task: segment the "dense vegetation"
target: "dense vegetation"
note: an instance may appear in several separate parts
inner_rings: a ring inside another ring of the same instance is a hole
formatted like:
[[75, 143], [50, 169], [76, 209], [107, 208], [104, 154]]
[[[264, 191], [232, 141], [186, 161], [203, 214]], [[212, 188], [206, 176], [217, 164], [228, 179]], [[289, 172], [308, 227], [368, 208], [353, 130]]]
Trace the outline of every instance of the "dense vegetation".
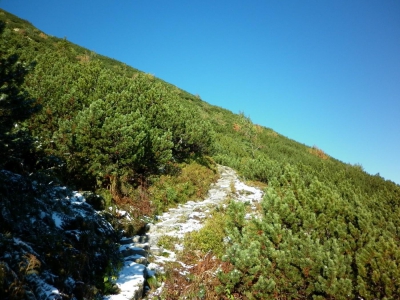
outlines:
[[[123, 66], [101, 56], [87, 55], [85, 50], [66, 41], [45, 35], [26, 22], [5, 12], [1, 12], [1, 81], [0, 124], [1, 156], [1, 243], [0, 274], [1, 296], [12, 299], [39, 297], [58, 299], [60, 294], [51, 295], [46, 291], [58, 289], [63, 297], [70, 296], [93, 299], [113, 290], [106, 279], [115, 275], [119, 264], [117, 241], [121, 233], [130, 234], [140, 231], [142, 225], [156, 213], [175, 203], [203, 196], [216, 176], [212, 160], [206, 156], [212, 150], [213, 134], [209, 122], [198, 117], [198, 108], [186, 105], [180, 101], [179, 90], [151, 76]], [[103, 221], [94, 210], [73, 199], [80, 197], [61, 186], [65, 184], [76, 189], [86, 191], [86, 200], [99, 210], [109, 206], [123, 208], [135, 218], [133, 222], [123, 222], [106, 211], [101, 213]], [[110, 221], [119, 232], [112, 232], [103, 219]], [[96, 192], [104, 197], [96, 197], [91, 192]]]
[[[255, 125], [243, 113], [236, 115], [224, 109], [210, 105], [200, 99], [161, 80], [103, 56], [95, 54], [63, 39], [47, 36], [27, 22], [0, 10], [0, 18], [5, 24], [1, 39], [0, 76], [0, 169], [4, 170], [0, 177], [2, 217], [0, 247], [7, 250], [13, 238], [25, 237], [31, 233], [24, 232], [12, 221], [26, 219], [39, 197], [38, 191], [19, 189], [9, 191], [9, 171], [24, 177], [23, 182], [54, 182], [102, 195], [107, 205], [121, 205], [135, 216], [136, 222], [123, 228], [131, 233], [139, 230], [144, 215], [150, 217], [172, 205], [204, 195], [210, 182], [215, 181], [214, 161], [235, 168], [246, 179], [261, 182], [267, 186], [260, 219], [244, 220], [244, 207], [233, 203], [226, 212], [226, 217], [217, 216], [218, 226], [225, 224], [225, 230], [217, 233], [229, 236], [231, 243], [222, 249], [217, 235], [207, 244], [201, 243], [202, 235], [210, 237], [211, 233], [194, 235], [186, 241], [188, 245], [197, 245], [204, 251], [218, 249], [217, 255], [226, 262], [215, 287], [219, 297], [245, 299], [353, 299], [400, 299], [400, 220], [400, 187], [392, 182], [365, 173], [360, 165], [352, 166], [338, 161], [316, 147], [308, 147], [282, 136], [270, 129]], [[111, 255], [109, 260], [102, 260], [96, 277], [89, 276], [92, 260], [81, 267], [86, 276], [73, 273], [74, 266], [68, 268], [53, 285], [62, 288], [69, 276], [85, 282], [85, 292], [92, 297], [96, 294], [90, 286], [95, 286], [102, 292], [106, 291], [102, 278], [111, 274], [118, 261], [112, 256], [114, 236], [81, 245], [66, 237], [57, 242], [69, 244], [86, 258], [93, 254], [93, 246], [104, 242], [105, 255]], [[27, 259], [11, 262], [0, 252], [0, 295], [12, 299], [22, 296], [8, 288], [15, 280], [20, 288], [30, 283], [25, 280]], [[20, 210], [13, 210], [13, 217], [6, 218], [4, 212], [18, 201]], [[86, 229], [91, 226], [80, 220], [70, 230]], [[70, 260], [68, 253], [57, 247], [53, 254]], [[36, 258], [45, 265], [45, 255], [39, 251]], [[51, 259], [47, 263], [54, 274], [56, 268]], [[64, 288], [65, 293], [70, 295], [73, 291]], [[55, 232], [51, 239], [57, 244]], [[105, 208], [102, 201], [97, 209]]]
[[[353, 186], [344, 184], [339, 187], [324, 183], [315, 178], [306, 183], [294, 168], [287, 166], [281, 175], [270, 183], [262, 204], [262, 218], [245, 223], [242, 217], [237, 219], [235, 224], [229, 231], [229, 235], [232, 239], [232, 245], [228, 250], [226, 258], [235, 267], [232, 271], [221, 276], [222, 283], [229, 288], [232, 293], [236, 292], [260, 299], [276, 298], [283, 299], [291, 298], [296, 299], [306, 298], [327, 299], [363, 298], [368, 299], [377, 298], [381, 299], [388, 298], [395, 299], [400, 296], [399, 273], [400, 254], [398, 245], [399, 227], [398, 215], [400, 211], [393, 201], [382, 195], [378, 198], [354, 191]], [[237, 206], [232, 208], [235, 216], [244, 216], [244, 207]], [[387, 207], [392, 207], [392, 211], [388, 212]]]

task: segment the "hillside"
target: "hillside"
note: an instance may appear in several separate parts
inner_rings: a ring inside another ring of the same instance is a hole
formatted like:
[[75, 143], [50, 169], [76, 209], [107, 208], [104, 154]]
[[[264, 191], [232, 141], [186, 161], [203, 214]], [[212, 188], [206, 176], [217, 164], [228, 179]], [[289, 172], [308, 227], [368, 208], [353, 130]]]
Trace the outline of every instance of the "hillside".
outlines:
[[[239, 115], [212, 105], [160, 79], [61, 39], [47, 35], [25, 21], [0, 9], [1, 32], [0, 53], [0, 117], [0, 171], [1, 218], [0, 225], [0, 295], [5, 299], [48, 299], [34, 288], [37, 277], [62, 291], [51, 299], [74, 297], [78, 299], [100, 298], [102, 294], [112, 292], [112, 288], [104, 278], [112, 278], [118, 269], [117, 241], [122, 235], [140, 233], [145, 224], [167, 209], [180, 203], [204, 197], [211, 183], [217, 179], [216, 163], [234, 168], [246, 180], [265, 188], [265, 196], [259, 208], [260, 219], [244, 220], [245, 205], [229, 204], [224, 233], [232, 241], [224, 246], [225, 254], [218, 257], [227, 265], [215, 282], [219, 297], [227, 299], [346, 299], [400, 298], [400, 220], [400, 186], [377, 175], [371, 176], [358, 165], [352, 166], [335, 159], [314, 146], [310, 147], [283, 136], [271, 129], [256, 125], [243, 113]], [[85, 191], [90, 206], [77, 204], [71, 190]], [[129, 221], [117, 219], [118, 209], [123, 209], [133, 218]], [[224, 236], [219, 236], [213, 242], [223, 243]], [[44, 240], [49, 247], [37, 243]], [[80, 213], [75, 206], [86, 211]], [[104, 253], [95, 252], [100, 247]]]

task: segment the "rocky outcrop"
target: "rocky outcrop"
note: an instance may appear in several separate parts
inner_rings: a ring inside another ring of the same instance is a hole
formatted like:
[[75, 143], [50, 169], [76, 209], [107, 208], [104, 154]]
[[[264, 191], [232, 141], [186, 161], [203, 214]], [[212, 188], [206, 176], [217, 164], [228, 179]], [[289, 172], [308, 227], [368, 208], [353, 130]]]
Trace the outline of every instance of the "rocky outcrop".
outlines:
[[57, 185], [48, 177], [35, 174], [27, 175], [16, 174], [5, 170], [0, 170], [0, 282], [0, 299], [8, 299], [11, 294], [13, 299], [21, 298], [55, 300], [68, 298], [75, 299], [84, 293], [90, 296], [96, 293], [89, 290], [98, 282], [97, 274], [101, 274], [104, 270], [104, 266], [115, 264], [119, 262], [118, 241], [118, 236], [114, 229], [102, 214], [94, 210], [82, 194]]

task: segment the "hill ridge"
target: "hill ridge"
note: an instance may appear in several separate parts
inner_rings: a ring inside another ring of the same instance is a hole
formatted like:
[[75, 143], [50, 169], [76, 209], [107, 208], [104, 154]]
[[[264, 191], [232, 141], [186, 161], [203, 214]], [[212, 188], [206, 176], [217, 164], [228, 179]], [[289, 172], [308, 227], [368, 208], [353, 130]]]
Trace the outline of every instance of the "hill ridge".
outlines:
[[[118, 272], [117, 237], [141, 233], [154, 217], [181, 203], [205, 197], [210, 185], [217, 180], [217, 163], [236, 169], [243, 180], [265, 188], [265, 194], [259, 206], [260, 219], [245, 219], [247, 206], [231, 202], [223, 212], [216, 211], [213, 221], [197, 234], [188, 235], [185, 247], [204, 257], [210, 250], [224, 269], [217, 277], [203, 278], [201, 270], [214, 265], [211, 255], [196, 265], [190, 286], [185, 292], [187, 297], [204, 297], [205, 290], [213, 290], [222, 298], [271, 298], [277, 295], [289, 295], [293, 298], [380, 298], [395, 299], [400, 297], [399, 270], [400, 186], [377, 175], [371, 176], [357, 166], [342, 163], [316, 147], [309, 147], [278, 134], [271, 129], [256, 125], [243, 113], [235, 114], [225, 109], [211, 105], [159, 79], [92, 53], [63, 39], [40, 36], [42, 32], [3, 10], [0, 14], [1, 25], [0, 54], [0, 116], [0, 150], [0, 210], [3, 216], [0, 220], [0, 296], [18, 299], [39, 293], [30, 279], [39, 274], [49, 283], [73, 299], [93, 298], [116, 291], [114, 279]], [[36, 204], [44, 194], [50, 206], [69, 211], [50, 190], [66, 186], [89, 193], [88, 201], [100, 211], [115, 230], [106, 236], [97, 231], [100, 227], [82, 217], [67, 218], [70, 235], [46, 233], [41, 229], [61, 224], [57, 214], [43, 217]], [[29, 241], [44, 253], [10, 255], [14, 238], [23, 240], [35, 237]], [[94, 250], [99, 243], [107, 250], [99, 264], [86, 263], [99, 256]], [[4, 172], [16, 173], [26, 185], [14, 187]], [[121, 219], [121, 209], [130, 217]], [[42, 241], [52, 246], [44, 250]], [[222, 243], [226, 236], [232, 243]], [[18, 224], [29, 224], [22, 229]]]

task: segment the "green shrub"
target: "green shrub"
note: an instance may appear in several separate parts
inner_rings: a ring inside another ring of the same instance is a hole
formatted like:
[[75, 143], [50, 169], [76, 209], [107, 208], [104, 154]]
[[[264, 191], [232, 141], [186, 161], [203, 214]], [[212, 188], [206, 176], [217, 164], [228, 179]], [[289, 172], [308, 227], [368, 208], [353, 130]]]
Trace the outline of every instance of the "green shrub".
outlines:
[[172, 236], [166, 235], [162, 235], [158, 240], [158, 245], [164, 248], [171, 250], [173, 250], [175, 246], [175, 244], [179, 243], [179, 238]]
[[226, 221], [226, 215], [222, 212], [214, 212], [212, 216], [208, 219], [206, 221], [203, 227], [198, 231], [194, 231], [189, 233], [185, 235], [184, 240], [184, 245], [185, 251], [193, 252], [194, 251], [200, 251], [205, 254], [210, 251], [219, 258], [223, 255], [225, 248], [224, 237], [226, 236], [224, 228]]
[[262, 203], [263, 213], [262, 218], [244, 221], [244, 206], [233, 202], [228, 208], [229, 220], [227, 230], [232, 242], [224, 257], [232, 266], [231, 271], [220, 273], [221, 286], [219, 289], [222, 294], [238, 294], [251, 299], [270, 299], [274, 298], [291, 299], [310, 298], [321, 299], [332, 298], [336, 299], [359, 298], [399, 299], [400, 295], [399, 268], [400, 255], [398, 233], [394, 224], [398, 223], [398, 217], [387, 212], [385, 217], [375, 204], [378, 199], [349, 190], [345, 193], [340, 192], [345, 186], [326, 185], [315, 179], [306, 184], [296, 168], [287, 166], [280, 177], [270, 182]]
[[190, 200], [198, 200], [203, 198], [207, 195], [210, 184], [216, 181], [218, 176], [217, 172], [213, 166], [204, 166], [193, 160], [187, 163], [183, 163], [174, 167], [177, 170], [181, 170], [175, 175], [163, 175], [158, 178], [156, 178], [154, 184], [149, 189], [150, 196], [156, 213], [160, 213], [172, 206]]

